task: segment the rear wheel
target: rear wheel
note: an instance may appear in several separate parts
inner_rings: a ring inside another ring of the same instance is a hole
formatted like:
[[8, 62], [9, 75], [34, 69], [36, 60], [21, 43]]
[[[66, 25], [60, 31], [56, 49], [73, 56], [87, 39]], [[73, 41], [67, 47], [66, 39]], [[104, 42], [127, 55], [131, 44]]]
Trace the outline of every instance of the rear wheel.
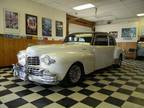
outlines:
[[68, 72], [65, 77], [61, 83], [62, 86], [73, 86], [77, 84], [82, 81], [83, 71], [83, 66], [78, 63], [76, 63], [72, 65], [68, 71]]
[[121, 67], [122, 63], [122, 56], [121, 54], [116, 62], [115, 66], [118, 68]]

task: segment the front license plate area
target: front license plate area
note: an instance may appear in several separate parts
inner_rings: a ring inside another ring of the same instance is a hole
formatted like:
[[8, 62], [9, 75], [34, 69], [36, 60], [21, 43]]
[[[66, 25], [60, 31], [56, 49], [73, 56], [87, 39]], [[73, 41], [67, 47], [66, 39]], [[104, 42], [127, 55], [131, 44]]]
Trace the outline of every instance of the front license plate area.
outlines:
[[25, 67], [19, 66], [20, 65], [16, 65], [13, 67], [14, 71], [14, 76], [17, 76], [19, 79], [26, 80], [26, 78]]

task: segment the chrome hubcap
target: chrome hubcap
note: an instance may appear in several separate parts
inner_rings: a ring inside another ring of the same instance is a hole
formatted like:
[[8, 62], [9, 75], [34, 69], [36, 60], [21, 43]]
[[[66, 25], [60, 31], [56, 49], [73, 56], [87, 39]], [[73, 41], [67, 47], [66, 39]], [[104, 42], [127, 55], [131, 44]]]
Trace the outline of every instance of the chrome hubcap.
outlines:
[[69, 77], [72, 83], [74, 83], [78, 82], [81, 76], [81, 68], [79, 66], [76, 65], [72, 66], [72, 67], [69, 72]]

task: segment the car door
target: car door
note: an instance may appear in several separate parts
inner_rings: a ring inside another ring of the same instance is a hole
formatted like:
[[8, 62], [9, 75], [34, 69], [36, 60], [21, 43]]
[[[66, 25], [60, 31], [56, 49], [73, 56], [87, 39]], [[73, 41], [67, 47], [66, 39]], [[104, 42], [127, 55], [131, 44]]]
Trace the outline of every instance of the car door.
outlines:
[[110, 58], [109, 63], [112, 64], [113, 64], [114, 60], [114, 54], [116, 43], [115, 38], [111, 36], [108, 36], [108, 41], [109, 45], [108, 43], [109, 55], [109, 60]]
[[99, 69], [106, 67], [112, 64], [113, 60], [113, 49], [110, 45], [109, 47], [109, 36], [108, 38], [107, 34], [97, 34], [94, 39], [93, 49], [95, 57], [95, 68], [96, 70]]

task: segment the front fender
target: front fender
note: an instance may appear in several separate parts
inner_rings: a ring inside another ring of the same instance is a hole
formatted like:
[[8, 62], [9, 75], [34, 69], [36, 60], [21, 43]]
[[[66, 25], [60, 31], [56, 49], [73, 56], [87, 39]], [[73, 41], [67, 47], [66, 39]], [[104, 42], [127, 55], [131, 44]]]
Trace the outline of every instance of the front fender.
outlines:
[[43, 66], [43, 67], [48, 69], [51, 72], [57, 74], [58, 78], [58, 80], [62, 80], [65, 76], [69, 69], [74, 63], [79, 62], [83, 64], [84, 68], [85, 75], [86, 74], [87, 74], [93, 71], [94, 71], [94, 54], [93, 54], [89, 52], [58, 52], [60, 53], [56, 53], [46, 54], [49, 56], [54, 59], [55, 59], [56, 62], [54, 64]]

